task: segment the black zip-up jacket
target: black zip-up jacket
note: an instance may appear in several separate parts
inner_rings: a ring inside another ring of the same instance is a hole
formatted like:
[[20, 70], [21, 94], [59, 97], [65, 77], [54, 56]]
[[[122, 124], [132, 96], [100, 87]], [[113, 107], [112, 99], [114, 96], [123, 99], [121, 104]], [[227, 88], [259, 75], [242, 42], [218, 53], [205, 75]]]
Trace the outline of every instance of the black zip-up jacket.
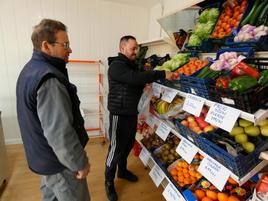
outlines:
[[108, 72], [109, 92], [108, 97], [108, 109], [112, 114], [123, 115], [138, 115], [137, 106], [140, 98], [144, 87], [146, 83], [151, 83], [160, 79], [165, 79], [165, 71], [148, 71], [140, 72], [137, 66], [134, 61], [129, 60], [125, 55], [119, 53], [117, 57], [109, 57], [108, 60], [109, 67]]

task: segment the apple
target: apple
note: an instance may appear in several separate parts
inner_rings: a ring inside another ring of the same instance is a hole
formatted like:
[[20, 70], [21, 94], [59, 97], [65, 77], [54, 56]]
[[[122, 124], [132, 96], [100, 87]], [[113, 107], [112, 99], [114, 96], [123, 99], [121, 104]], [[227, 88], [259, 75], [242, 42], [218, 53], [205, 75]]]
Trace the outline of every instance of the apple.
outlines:
[[190, 116], [188, 117], [187, 118], [188, 123], [189, 122], [193, 122], [194, 121], [195, 123], [195, 117], [194, 116]]
[[189, 122], [187, 120], [183, 120], [182, 122], [181, 120], [181, 124], [187, 127], [189, 126]]
[[200, 127], [196, 126], [194, 127], [192, 127], [191, 130], [196, 133], [198, 134], [202, 133], [202, 131]]
[[198, 127], [198, 123], [196, 121], [193, 121], [189, 122], [189, 128]]
[[207, 133], [214, 130], [214, 127], [210, 125], [206, 126], [203, 130], [205, 133]]

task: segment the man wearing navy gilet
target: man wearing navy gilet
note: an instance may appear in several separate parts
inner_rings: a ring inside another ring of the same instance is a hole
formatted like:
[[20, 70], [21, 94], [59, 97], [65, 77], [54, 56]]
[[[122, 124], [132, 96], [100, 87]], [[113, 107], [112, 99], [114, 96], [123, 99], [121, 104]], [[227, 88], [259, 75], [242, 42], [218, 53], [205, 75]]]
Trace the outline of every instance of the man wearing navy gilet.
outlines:
[[90, 199], [86, 178], [90, 170], [90, 166], [87, 155], [84, 148], [88, 140], [87, 134], [84, 128], [84, 122], [79, 109], [80, 102], [77, 96], [76, 87], [69, 82], [66, 66], [69, 55], [72, 51], [70, 47], [66, 26], [62, 23], [58, 21], [47, 19], [43, 19], [34, 29], [31, 37], [34, 49], [32, 57], [22, 70], [18, 78], [16, 91], [17, 99], [17, 112], [20, 129], [28, 164], [30, 169], [41, 176], [42, 201], [89, 201]]

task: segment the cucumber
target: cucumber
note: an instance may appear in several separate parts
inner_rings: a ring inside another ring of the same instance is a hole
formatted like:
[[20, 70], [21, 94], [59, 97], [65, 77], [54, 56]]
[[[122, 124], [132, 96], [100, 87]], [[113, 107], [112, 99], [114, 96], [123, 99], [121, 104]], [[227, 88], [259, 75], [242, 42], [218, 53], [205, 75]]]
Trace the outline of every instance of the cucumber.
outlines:
[[206, 74], [209, 69], [209, 67], [207, 66], [203, 68], [200, 73], [195, 77], [200, 78], [205, 74]]
[[262, 10], [268, 2], [267, 0], [265, 0], [260, 4], [259, 4], [257, 8], [252, 15], [251, 19], [249, 20], [249, 24], [254, 25], [255, 25], [259, 15]]
[[253, 15], [254, 11], [256, 10], [258, 6], [261, 2], [261, 0], [256, 0], [250, 12], [246, 17], [241, 23], [241, 26], [243, 26], [247, 24], [248, 22], [249, 24], [249, 20], [250, 20], [252, 16], [250, 15]]
[[268, 16], [268, 1], [267, 3], [263, 9], [258, 17], [258, 19], [256, 25], [259, 26], [265, 24], [267, 20]]

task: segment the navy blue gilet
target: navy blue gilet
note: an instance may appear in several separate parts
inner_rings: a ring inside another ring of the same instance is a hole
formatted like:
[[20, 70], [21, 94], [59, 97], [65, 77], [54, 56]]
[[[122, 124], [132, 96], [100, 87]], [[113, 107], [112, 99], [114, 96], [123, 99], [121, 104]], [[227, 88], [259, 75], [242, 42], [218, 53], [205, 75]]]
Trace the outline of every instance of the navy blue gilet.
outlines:
[[88, 141], [88, 137], [84, 127], [84, 122], [79, 109], [80, 102], [77, 96], [76, 87], [69, 82], [66, 66], [64, 60], [52, 57], [44, 53], [35, 50], [31, 59], [24, 67], [19, 76], [16, 89], [17, 103], [17, 112], [19, 125], [29, 167], [33, 171], [42, 175], [48, 175], [57, 173], [62, 171], [65, 167], [60, 163], [52, 149], [45, 138], [37, 112], [37, 91], [44, 81], [52, 77], [57, 78], [66, 88], [69, 94], [72, 104], [72, 112], [74, 120], [72, 125], [74, 128], [77, 134], [81, 144], [84, 148]]

